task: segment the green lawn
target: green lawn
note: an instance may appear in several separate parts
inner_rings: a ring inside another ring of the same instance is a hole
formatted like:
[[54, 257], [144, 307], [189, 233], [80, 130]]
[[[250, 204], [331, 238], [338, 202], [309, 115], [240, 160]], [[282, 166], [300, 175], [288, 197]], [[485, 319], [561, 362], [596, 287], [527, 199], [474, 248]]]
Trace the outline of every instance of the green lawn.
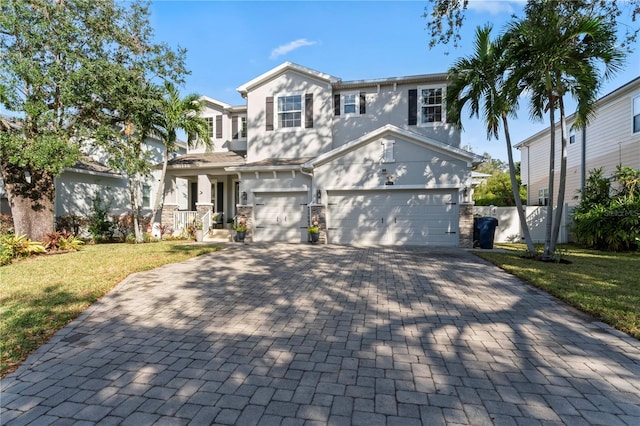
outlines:
[[640, 252], [624, 253], [613, 253], [582, 249], [577, 247], [566, 246], [566, 252], [562, 258], [568, 260], [571, 264], [557, 263], [546, 263], [521, 257], [525, 249], [523, 245], [497, 244], [495, 248], [508, 249], [507, 253], [501, 252], [474, 251], [474, 253], [507, 271], [565, 301], [571, 305], [630, 335], [640, 339]]
[[148, 270], [167, 264], [183, 261], [189, 258], [221, 249], [221, 247], [198, 245], [181, 242], [159, 242], [146, 244], [116, 244], [90, 245], [77, 252], [34, 257], [0, 268], [0, 378], [13, 370], [27, 355], [49, 339], [52, 335], [75, 318], [92, 303], [101, 297], [131, 273]]

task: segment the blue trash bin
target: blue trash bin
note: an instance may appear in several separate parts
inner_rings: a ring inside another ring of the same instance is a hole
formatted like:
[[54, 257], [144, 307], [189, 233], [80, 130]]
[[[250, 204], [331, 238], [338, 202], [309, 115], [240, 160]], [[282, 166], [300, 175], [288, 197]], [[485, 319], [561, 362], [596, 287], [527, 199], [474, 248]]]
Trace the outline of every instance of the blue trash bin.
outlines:
[[479, 247], [483, 249], [493, 249], [495, 230], [498, 224], [498, 220], [493, 217], [478, 217], [474, 219], [474, 238], [478, 243]]

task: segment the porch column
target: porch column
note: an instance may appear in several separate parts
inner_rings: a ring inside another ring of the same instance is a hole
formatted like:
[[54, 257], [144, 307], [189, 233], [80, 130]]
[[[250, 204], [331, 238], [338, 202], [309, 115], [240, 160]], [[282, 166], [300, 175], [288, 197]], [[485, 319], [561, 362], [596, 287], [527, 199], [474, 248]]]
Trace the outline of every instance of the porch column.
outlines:
[[[160, 218], [161, 225], [169, 228], [173, 228], [173, 220], [174, 212], [178, 210], [179, 206], [177, 198], [176, 181], [176, 176], [165, 176], [164, 201], [161, 211], [161, 220]], [[159, 230], [156, 229], [154, 224], [154, 236], [158, 237]]]
[[211, 201], [211, 181], [208, 175], [198, 175], [197, 185], [198, 189], [196, 208], [198, 218], [201, 219], [208, 212], [213, 211], [213, 205]]

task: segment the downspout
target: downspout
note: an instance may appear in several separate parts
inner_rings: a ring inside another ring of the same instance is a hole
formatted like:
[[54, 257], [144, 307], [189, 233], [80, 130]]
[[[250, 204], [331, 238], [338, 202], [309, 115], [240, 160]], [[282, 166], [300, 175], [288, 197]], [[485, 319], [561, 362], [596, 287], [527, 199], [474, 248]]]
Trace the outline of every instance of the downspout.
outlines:
[[582, 130], [582, 144], [581, 149], [582, 147], [581, 156], [581, 195], [584, 191], [586, 180], [586, 141], [587, 135], [586, 126], [584, 126]]
[[[315, 193], [315, 184], [313, 172], [306, 172], [303, 165], [301, 165], [300, 168], [300, 173], [301, 173], [310, 177], [311, 179], [311, 204], [315, 203], [314, 202]], [[312, 225], [311, 224], [311, 209], [309, 205], [308, 207], [308, 226]], [[317, 204], [317, 199], [315, 201]]]

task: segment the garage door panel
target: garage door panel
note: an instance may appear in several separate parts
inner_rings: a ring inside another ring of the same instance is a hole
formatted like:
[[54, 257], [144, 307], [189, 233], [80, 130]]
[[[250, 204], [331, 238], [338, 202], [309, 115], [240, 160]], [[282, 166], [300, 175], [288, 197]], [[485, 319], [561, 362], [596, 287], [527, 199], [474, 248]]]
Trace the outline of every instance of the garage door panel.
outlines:
[[262, 194], [255, 198], [255, 220], [254, 241], [261, 242], [273, 242], [277, 241], [296, 242], [305, 241], [307, 233], [306, 214], [307, 205], [306, 204], [307, 196], [304, 192], [299, 194]]
[[405, 191], [366, 192], [362, 191], [330, 194], [328, 203], [329, 239], [332, 243], [344, 244], [357, 243], [364, 244], [457, 245], [458, 240], [457, 229], [458, 214], [456, 204], [452, 202], [454, 192], [432, 190], [418, 193]]

